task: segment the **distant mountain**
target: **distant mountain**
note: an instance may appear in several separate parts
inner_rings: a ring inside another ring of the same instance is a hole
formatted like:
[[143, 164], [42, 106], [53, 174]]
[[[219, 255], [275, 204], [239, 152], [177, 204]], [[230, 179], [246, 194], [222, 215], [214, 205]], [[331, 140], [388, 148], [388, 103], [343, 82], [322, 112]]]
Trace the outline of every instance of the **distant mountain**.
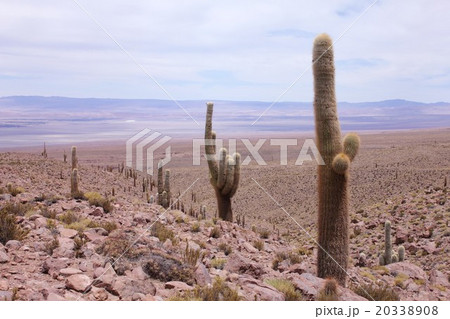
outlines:
[[[146, 127], [174, 136], [202, 136], [206, 101], [201, 100], [177, 101], [150, 99], [116, 99], [27, 96], [0, 97], [0, 146], [15, 144], [34, 144], [41, 141], [65, 143], [80, 140], [123, 139]], [[220, 101], [215, 101], [214, 126], [222, 134], [278, 132], [291, 131], [312, 131], [314, 127], [312, 102], [282, 102], [276, 103], [253, 101]], [[354, 103], [339, 102], [338, 110], [343, 130], [386, 130], [449, 127], [450, 119], [450, 102], [425, 103], [403, 100], [385, 100], [387, 101]]]

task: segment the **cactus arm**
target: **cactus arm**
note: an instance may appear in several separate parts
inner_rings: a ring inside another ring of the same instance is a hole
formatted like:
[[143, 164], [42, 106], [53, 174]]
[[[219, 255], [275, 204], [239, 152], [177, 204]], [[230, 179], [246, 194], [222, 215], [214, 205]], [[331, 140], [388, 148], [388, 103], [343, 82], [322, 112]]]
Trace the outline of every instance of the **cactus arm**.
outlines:
[[223, 188], [226, 182], [227, 176], [228, 163], [227, 159], [228, 155], [227, 156], [227, 151], [225, 148], [221, 148], [219, 152], [219, 157], [220, 159], [218, 171], [218, 175], [217, 182], [215, 186], [219, 188], [219, 189]]
[[229, 197], [229, 194], [233, 186], [235, 172], [234, 174], [235, 169], [235, 165], [234, 161], [232, 157], [228, 155], [226, 160], [227, 164], [226, 177], [226, 181], [224, 186], [220, 192], [224, 195], [228, 195]]

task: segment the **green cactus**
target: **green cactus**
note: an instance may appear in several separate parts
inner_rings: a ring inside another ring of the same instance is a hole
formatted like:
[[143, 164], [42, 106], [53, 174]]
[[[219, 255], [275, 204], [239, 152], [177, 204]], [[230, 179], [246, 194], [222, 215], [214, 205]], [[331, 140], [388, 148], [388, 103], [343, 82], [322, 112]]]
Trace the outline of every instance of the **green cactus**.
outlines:
[[385, 223], [385, 252], [384, 256], [385, 260], [385, 264], [387, 265], [392, 263], [392, 253], [391, 234], [391, 225], [390, 221], [387, 220]]
[[354, 159], [358, 151], [360, 140], [356, 134], [347, 134], [342, 141], [337, 111], [337, 106], [335, 94], [335, 72], [333, 51], [331, 38], [326, 34], [321, 34], [314, 40], [313, 57], [314, 91], [314, 104], [317, 147], [326, 165], [318, 165], [318, 190], [319, 194], [318, 217], [319, 244], [321, 248], [318, 252], [317, 268], [319, 277], [323, 278], [334, 277], [343, 287], [346, 281], [349, 251], [349, 242], [348, 183], [350, 162]]
[[161, 195], [161, 206], [165, 207], [163, 208], [168, 208], [169, 206], [169, 202], [168, 195], [166, 191], [163, 191]]
[[398, 258], [400, 262], [404, 261], [405, 259], [405, 248], [402, 244], [400, 247], [399, 245], [398, 252]]
[[212, 102], [207, 102], [207, 108], [205, 130], [205, 140], [213, 143], [206, 143], [205, 148], [210, 174], [210, 181], [215, 191], [218, 207], [219, 216], [222, 220], [233, 222], [233, 216], [231, 204], [231, 199], [238, 189], [240, 177], [240, 153], [235, 153], [231, 156], [227, 154], [227, 150], [224, 148], [219, 149], [219, 162], [217, 162], [215, 157], [216, 153], [216, 147], [215, 143], [216, 135], [212, 128], [213, 104]]

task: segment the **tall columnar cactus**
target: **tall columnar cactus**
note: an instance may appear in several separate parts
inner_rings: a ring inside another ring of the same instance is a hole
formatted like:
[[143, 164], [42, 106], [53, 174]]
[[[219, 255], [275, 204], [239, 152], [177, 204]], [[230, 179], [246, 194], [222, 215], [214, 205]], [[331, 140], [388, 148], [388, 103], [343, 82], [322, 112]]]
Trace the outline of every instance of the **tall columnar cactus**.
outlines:
[[233, 217], [231, 203], [231, 199], [238, 189], [240, 177], [240, 153], [235, 153], [231, 156], [227, 154], [227, 150], [225, 148], [221, 148], [219, 152], [219, 161], [218, 163], [215, 157], [216, 153], [216, 144], [215, 146], [216, 133], [212, 129], [213, 103], [208, 101], [207, 108], [205, 130], [205, 151], [207, 158], [210, 175], [210, 181], [215, 191], [217, 200], [219, 217], [226, 221], [233, 222]]
[[167, 194], [168, 201], [170, 202], [171, 198], [170, 185], [170, 170], [165, 170], [164, 175], [164, 190]]
[[74, 199], [75, 198], [79, 197], [80, 193], [79, 188], [79, 182], [78, 169], [76, 168], [72, 170], [71, 175], [71, 195]]
[[76, 155], [77, 151], [77, 150], [76, 146], [72, 146], [71, 152], [72, 156], [72, 170], [78, 168], [78, 162], [77, 153]]
[[163, 163], [161, 160], [158, 164], [158, 185], [157, 183], [158, 189], [158, 204], [164, 207], [165, 208], [169, 208], [170, 204], [171, 197], [170, 196], [170, 172], [169, 170], [163, 171]]
[[319, 249], [317, 262], [318, 276], [322, 278], [334, 277], [341, 285], [345, 285], [349, 251], [349, 244], [348, 181], [349, 177], [348, 170], [351, 162], [355, 157], [359, 148], [359, 137], [353, 133], [346, 135], [342, 142], [337, 110], [337, 106], [335, 94], [335, 72], [333, 51], [331, 38], [326, 34], [321, 34], [314, 40], [313, 57], [314, 91], [314, 103], [316, 134], [316, 143], [325, 165], [318, 165], [318, 190], [319, 194], [318, 215]]
[[392, 263], [392, 252], [391, 233], [391, 224], [389, 220], [385, 221], [385, 248], [384, 259], [385, 265]]

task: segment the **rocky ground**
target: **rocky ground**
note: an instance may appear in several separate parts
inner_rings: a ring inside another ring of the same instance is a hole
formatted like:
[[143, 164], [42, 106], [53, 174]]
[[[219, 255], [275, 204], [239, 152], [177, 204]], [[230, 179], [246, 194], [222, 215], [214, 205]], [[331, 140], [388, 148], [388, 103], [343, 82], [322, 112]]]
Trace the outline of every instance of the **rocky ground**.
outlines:
[[[70, 164], [36, 155], [23, 153], [0, 153], [0, 208], [14, 213], [16, 225], [28, 232], [22, 240], [9, 240], [0, 245], [0, 299], [12, 300], [160, 300], [177, 299], [318, 300], [325, 281], [315, 276], [315, 260], [316, 248], [311, 239], [298, 228], [294, 241], [282, 231], [221, 221], [214, 218], [215, 212], [209, 208], [205, 218], [194, 217], [179, 210], [166, 210], [158, 205], [147, 203], [139, 184], [116, 171], [110, 172], [104, 167], [86, 164], [81, 165], [81, 184], [84, 191], [95, 191], [112, 200], [113, 209], [109, 212], [90, 204], [87, 200], [75, 200], [68, 197]], [[450, 290], [448, 262], [450, 234], [448, 228], [450, 209], [447, 188], [429, 186], [416, 191], [390, 197], [382, 202], [366, 206], [351, 215], [351, 255], [348, 288], [339, 287], [338, 300], [364, 300], [362, 290], [378, 299], [384, 288], [402, 300], [450, 300]], [[383, 224], [387, 218], [392, 222], [392, 238], [395, 251], [401, 243], [406, 249], [406, 261], [378, 267], [378, 255], [384, 248]], [[192, 194], [188, 192], [182, 199], [187, 207], [191, 204]], [[7, 183], [19, 189], [11, 195]], [[308, 229], [315, 238], [315, 229]]]

